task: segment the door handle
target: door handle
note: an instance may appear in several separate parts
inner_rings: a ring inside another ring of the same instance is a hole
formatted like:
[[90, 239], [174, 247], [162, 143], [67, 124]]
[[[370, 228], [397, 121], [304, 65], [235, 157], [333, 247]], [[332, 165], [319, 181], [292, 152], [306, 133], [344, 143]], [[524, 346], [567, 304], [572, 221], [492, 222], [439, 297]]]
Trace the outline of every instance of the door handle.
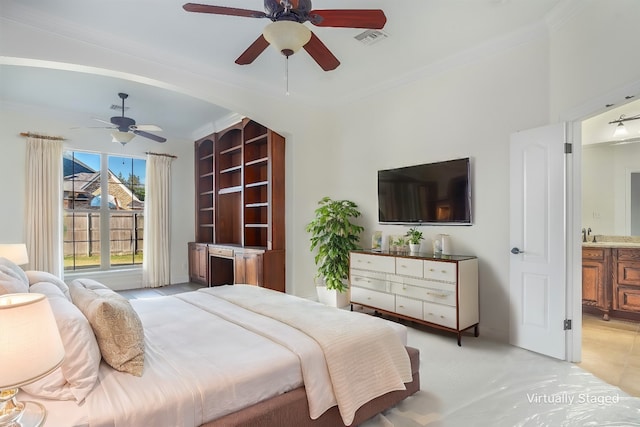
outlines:
[[512, 248], [510, 252], [513, 254], [521, 254], [525, 252], [523, 250], [522, 252], [519, 248], [515, 247], [513, 248]]

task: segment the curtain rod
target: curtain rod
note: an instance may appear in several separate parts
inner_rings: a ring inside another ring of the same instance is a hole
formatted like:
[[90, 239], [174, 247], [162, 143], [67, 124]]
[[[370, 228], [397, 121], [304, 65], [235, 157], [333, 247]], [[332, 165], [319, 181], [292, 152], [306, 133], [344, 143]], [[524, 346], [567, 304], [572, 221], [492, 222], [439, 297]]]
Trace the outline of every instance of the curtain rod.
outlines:
[[59, 140], [63, 141], [66, 140], [65, 138], [56, 136], [50, 136], [44, 135], [28, 132], [22, 132], [21, 131], [20, 136], [37, 138], [47, 140]]
[[177, 156], [168, 154], [161, 153], [149, 152], [145, 152], [145, 154], [150, 155], [163, 156], [173, 158], [177, 158]]

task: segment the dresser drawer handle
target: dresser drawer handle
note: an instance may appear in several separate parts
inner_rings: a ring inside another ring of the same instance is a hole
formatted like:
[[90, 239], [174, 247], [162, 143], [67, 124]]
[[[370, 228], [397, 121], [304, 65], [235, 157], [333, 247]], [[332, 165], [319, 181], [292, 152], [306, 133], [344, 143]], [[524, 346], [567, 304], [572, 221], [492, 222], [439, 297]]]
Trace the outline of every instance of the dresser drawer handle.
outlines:
[[441, 270], [442, 273], [445, 274], [447, 273], [447, 270]]
[[399, 308], [404, 308], [404, 305], [399, 305]]
[[432, 268], [430, 268], [429, 271], [431, 272], [436, 271]]
[[437, 293], [430, 292], [426, 292], [427, 294], [428, 295], [440, 298], [446, 298], [448, 296], [447, 294]]

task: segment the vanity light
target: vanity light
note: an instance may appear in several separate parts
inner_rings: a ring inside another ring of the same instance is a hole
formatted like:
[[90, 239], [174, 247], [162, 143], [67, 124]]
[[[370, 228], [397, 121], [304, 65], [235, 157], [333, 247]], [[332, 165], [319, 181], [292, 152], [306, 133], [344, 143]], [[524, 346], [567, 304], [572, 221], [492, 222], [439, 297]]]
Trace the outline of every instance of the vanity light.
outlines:
[[616, 127], [613, 136], [616, 137], [620, 137], [628, 135], [628, 132], [626, 128], [622, 122], [620, 122]]
[[628, 132], [624, 125], [624, 122], [634, 120], [640, 119], [640, 114], [630, 117], [626, 117], [623, 113], [618, 120], [614, 120], [609, 122], [609, 124], [617, 124], [616, 128], [613, 135], [614, 137], [627, 136]]

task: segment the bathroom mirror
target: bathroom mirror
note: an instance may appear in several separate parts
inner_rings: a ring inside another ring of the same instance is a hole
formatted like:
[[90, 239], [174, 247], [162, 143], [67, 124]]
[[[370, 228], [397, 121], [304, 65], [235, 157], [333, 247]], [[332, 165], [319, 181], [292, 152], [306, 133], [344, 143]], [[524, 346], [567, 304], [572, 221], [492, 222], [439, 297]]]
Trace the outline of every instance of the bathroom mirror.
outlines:
[[640, 236], [640, 143], [603, 143], [597, 144], [584, 145], [582, 153], [582, 227], [592, 230], [591, 234], [625, 236]]

